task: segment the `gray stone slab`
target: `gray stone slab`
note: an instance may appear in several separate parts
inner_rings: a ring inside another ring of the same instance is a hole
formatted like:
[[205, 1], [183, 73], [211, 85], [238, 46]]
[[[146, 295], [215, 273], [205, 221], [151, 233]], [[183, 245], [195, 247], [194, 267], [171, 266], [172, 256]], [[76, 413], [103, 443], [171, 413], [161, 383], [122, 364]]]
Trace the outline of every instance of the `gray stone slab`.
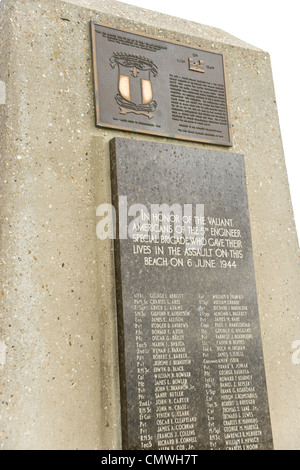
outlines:
[[[271, 449], [273, 444], [269, 413], [252, 251], [252, 246], [243, 156], [226, 152], [195, 149], [186, 147], [116, 138], [111, 143], [111, 156], [113, 200], [119, 215], [118, 238], [115, 243], [121, 383], [123, 448], [130, 449], [187, 450], [196, 449]], [[171, 211], [157, 211], [163, 208], [162, 203], [173, 207]], [[193, 223], [193, 238], [188, 223], [190, 216]], [[127, 234], [125, 228], [126, 221], [130, 225]]]

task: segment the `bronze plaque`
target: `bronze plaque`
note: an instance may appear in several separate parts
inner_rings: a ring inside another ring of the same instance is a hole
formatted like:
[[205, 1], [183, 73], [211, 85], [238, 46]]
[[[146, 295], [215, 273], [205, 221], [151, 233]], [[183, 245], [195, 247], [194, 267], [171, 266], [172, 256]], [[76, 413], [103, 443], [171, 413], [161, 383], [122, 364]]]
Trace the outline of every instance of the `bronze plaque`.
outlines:
[[223, 54], [204, 50], [146, 35], [91, 22], [95, 95], [96, 121], [97, 126], [200, 142], [227, 146], [231, 146], [231, 129], [229, 118], [225, 70]]

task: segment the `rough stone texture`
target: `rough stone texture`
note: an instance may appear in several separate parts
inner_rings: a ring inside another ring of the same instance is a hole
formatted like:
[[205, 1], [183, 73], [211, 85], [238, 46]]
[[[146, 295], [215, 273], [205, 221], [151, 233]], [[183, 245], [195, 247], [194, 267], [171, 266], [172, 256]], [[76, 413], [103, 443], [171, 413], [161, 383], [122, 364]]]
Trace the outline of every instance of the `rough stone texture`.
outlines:
[[[300, 449], [300, 421], [299, 366], [292, 363], [293, 342], [300, 339], [299, 316], [299, 254], [280, 133], [269, 55], [218, 30], [110, 1], [3, 0], [0, 7], [0, 79], [6, 83], [7, 103], [0, 106], [1, 192], [1, 295], [2, 311], [0, 340], [7, 344], [6, 362], [1, 373], [1, 407], [0, 444], [2, 449], [112, 449], [120, 447], [119, 396], [112, 244], [96, 238], [96, 208], [99, 203], [110, 201], [109, 139], [121, 135], [137, 139], [141, 136], [95, 129], [94, 117], [89, 20], [93, 20], [224, 52], [226, 60], [230, 109], [233, 127], [233, 148], [226, 151], [245, 154], [257, 286], [274, 443], [277, 449]], [[163, 138], [149, 138], [158, 142], [166, 142]]]
[[143, 9], [116, 1], [98, 0], [66, 0], [67, 3], [87, 7], [99, 12], [118, 17], [119, 22], [119, 26], [129, 27], [127, 26], [132, 23], [132, 29], [136, 29], [134, 23], [146, 24], [137, 30], [141, 32], [145, 29], [149, 35], [151, 27], [156, 35], [170, 39], [178, 40], [178, 34], [187, 36], [188, 43], [198, 44], [201, 48], [201, 40], [203, 39], [212, 42], [222, 43], [245, 47], [255, 50], [259, 49], [219, 29], [163, 14], [146, 9]]

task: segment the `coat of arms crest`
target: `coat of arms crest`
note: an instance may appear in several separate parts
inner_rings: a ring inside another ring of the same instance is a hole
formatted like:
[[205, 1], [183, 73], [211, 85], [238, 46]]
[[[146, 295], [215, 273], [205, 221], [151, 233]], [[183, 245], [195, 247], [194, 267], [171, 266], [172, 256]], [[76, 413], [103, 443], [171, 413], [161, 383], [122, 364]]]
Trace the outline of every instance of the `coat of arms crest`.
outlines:
[[118, 92], [115, 98], [120, 108], [120, 114], [132, 113], [144, 115], [150, 119], [154, 117], [154, 112], [157, 107], [157, 103], [153, 98], [153, 90], [151, 80], [151, 76], [156, 77], [158, 73], [158, 69], [152, 60], [138, 55], [116, 52], [110, 59], [110, 63], [113, 69], [118, 65]]

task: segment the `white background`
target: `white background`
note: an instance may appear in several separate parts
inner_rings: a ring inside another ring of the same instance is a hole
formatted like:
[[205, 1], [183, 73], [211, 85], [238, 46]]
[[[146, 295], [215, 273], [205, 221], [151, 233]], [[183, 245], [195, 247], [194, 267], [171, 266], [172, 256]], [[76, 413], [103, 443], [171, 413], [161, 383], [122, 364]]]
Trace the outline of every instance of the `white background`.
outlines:
[[[300, 138], [300, 57], [299, 53], [300, 39], [300, 4], [299, 0], [253, 0], [246, 2], [239, 0], [119, 0], [121, 2], [164, 13], [221, 29], [236, 37], [270, 53], [283, 143], [296, 223], [299, 237], [300, 231], [300, 183], [299, 179], [300, 167], [300, 155], [299, 147], [296, 143]], [[288, 83], [286, 78], [288, 74]]]

